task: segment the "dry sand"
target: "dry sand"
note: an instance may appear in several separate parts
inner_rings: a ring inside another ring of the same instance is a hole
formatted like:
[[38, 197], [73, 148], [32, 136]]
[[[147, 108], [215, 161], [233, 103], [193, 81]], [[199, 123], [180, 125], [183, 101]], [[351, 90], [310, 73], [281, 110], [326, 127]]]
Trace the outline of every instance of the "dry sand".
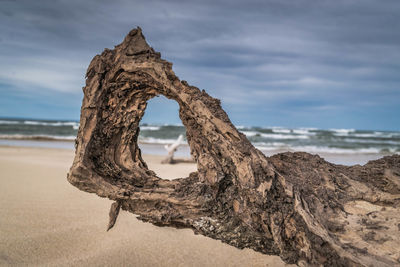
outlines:
[[[105, 232], [108, 221], [108, 213], [111, 201], [78, 190], [67, 182], [66, 176], [73, 159], [73, 150], [6, 147], [0, 147], [0, 265], [24, 265], [69, 266], [73, 265], [152, 266], [285, 266], [279, 257], [260, 254], [248, 249], [240, 250], [213, 239], [195, 235], [191, 230], [166, 227], [161, 228], [137, 220], [133, 214], [121, 211], [115, 227], [110, 232]], [[159, 164], [161, 157], [155, 156], [144, 156], [149, 167], [165, 178], [182, 177], [196, 169], [194, 164], [182, 163], [171, 166]]]

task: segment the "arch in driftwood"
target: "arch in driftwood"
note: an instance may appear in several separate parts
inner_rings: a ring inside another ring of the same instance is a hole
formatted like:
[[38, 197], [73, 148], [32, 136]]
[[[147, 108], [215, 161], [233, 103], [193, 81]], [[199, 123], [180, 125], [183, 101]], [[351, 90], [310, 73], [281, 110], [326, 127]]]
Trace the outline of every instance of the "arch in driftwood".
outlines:
[[[161, 225], [192, 228], [199, 233], [240, 248], [250, 248], [263, 253], [280, 255], [285, 262], [296, 263], [334, 265], [364, 265], [389, 266], [400, 262], [398, 226], [400, 222], [400, 156], [396, 155], [371, 162], [363, 166], [348, 167], [329, 163], [317, 156], [304, 153], [285, 153], [268, 158], [255, 148], [232, 124], [217, 99], [177, 78], [172, 70], [172, 64], [164, 60], [146, 42], [140, 28], [131, 31], [121, 44], [94, 57], [88, 68], [81, 111], [80, 127], [76, 141], [76, 152], [74, 161], [67, 179], [79, 189], [115, 200], [110, 211], [110, 228], [114, 224], [120, 208], [139, 214], [139, 219]], [[137, 144], [139, 125], [148, 100], [157, 95], [163, 95], [179, 104], [179, 115], [187, 131], [187, 138], [192, 154], [198, 165], [198, 171], [186, 178], [169, 181], [157, 177], [144, 162]]]
[[[84, 162], [90, 162], [92, 166], [87, 166], [100, 175], [110, 180], [125, 180], [134, 183], [157, 180], [151, 172], [144, 171], [146, 165], [141, 157], [137, 142], [139, 131], [139, 123], [142, 118], [148, 100], [159, 94], [177, 102], [180, 108], [179, 115], [187, 131], [187, 137], [192, 156], [198, 161], [199, 176], [203, 182], [208, 179], [209, 184], [215, 184], [223, 178], [228, 170], [223, 171], [222, 155], [235, 153], [244, 157], [250, 153], [258, 153], [243, 136], [230, 122], [226, 114], [220, 106], [220, 101], [211, 97], [207, 93], [178, 80], [172, 71], [170, 63], [160, 59], [160, 55], [147, 45], [140, 29], [134, 29], [116, 49], [125, 51], [126, 60], [119, 59], [118, 64], [110, 66], [108, 60], [115, 56], [115, 52], [111, 50], [105, 50], [101, 56], [96, 56], [90, 65], [87, 74], [88, 80], [85, 89], [85, 96], [81, 110], [83, 122], [78, 135], [86, 136], [85, 140], [77, 140], [78, 150], [85, 150]], [[238, 166], [247, 164], [236, 162]]]

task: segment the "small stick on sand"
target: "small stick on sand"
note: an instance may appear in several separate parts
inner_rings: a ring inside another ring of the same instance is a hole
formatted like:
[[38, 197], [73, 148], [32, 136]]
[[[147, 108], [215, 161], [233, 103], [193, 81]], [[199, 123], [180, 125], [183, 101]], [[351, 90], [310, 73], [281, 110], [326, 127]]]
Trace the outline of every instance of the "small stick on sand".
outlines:
[[111, 206], [109, 213], [109, 223], [107, 228], [107, 232], [108, 231], [115, 225], [117, 218], [118, 217], [121, 205], [121, 202], [117, 201], [115, 201]]

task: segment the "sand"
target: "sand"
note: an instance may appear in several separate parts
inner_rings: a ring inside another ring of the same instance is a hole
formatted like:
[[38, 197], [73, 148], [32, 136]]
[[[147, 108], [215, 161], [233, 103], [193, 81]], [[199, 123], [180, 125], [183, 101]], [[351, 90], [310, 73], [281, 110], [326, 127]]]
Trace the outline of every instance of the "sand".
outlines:
[[[134, 214], [122, 211], [114, 228], [108, 232], [105, 231], [108, 221], [108, 213], [111, 201], [80, 191], [68, 183], [66, 176], [73, 159], [73, 151], [65, 149], [0, 147], [0, 265], [29, 265], [64, 266], [79, 265], [92, 266], [96, 265], [129, 266], [285, 266], [279, 257], [260, 254], [249, 249], [240, 250], [212, 239], [197, 235], [188, 229], [176, 229], [168, 227], [158, 227], [137, 220]], [[158, 164], [163, 157], [157, 156], [143, 155], [149, 167], [164, 178], [184, 177], [188, 173], [197, 169], [194, 164], [182, 163], [171, 166]]]

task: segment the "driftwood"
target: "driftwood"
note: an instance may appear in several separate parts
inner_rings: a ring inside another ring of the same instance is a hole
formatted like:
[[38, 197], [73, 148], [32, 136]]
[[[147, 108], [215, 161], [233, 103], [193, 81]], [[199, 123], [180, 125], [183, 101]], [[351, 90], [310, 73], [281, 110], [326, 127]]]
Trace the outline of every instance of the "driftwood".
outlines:
[[[345, 166], [332, 164], [315, 155], [304, 153], [285, 153], [267, 157], [253, 146], [232, 124], [220, 105], [220, 101], [178, 79], [172, 70], [172, 64], [164, 60], [146, 42], [139, 27], [131, 31], [121, 44], [94, 57], [88, 68], [81, 113], [80, 126], [76, 143], [76, 155], [68, 177], [69, 182], [80, 189], [115, 201], [110, 212], [110, 228], [114, 223], [120, 207], [138, 215], [140, 219], [157, 225], [190, 228], [197, 233], [219, 240], [239, 248], [249, 248], [262, 253], [279, 255], [285, 262], [307, 265], [344, 266], [390, 266], [400, 264], [400, 155], [394, 155], [370, 162], [363, 166]], [[147, 101], [157, 95], [163, 95], [177, 102], [180, 106], [179, 115], [187, 131], [187, 138], [193, 158], [197, 161], [198, 172], [191, 173], [189, 177], [173, 180], [163, 180], [147, 167], [138, 148], [139, 123], [145, 111]]]
[[166, 164], [171, 164], [175, 163], [174, 156], [174, 154], [177, 150], [179, 146], [180, 146], [183, 139], [183, 135], [179, 135], [178, 139], [172, 144], [169, 145], [165, 145], [165, 149], [168, 151], [168, 155], [167, 156], [161, 163]]

